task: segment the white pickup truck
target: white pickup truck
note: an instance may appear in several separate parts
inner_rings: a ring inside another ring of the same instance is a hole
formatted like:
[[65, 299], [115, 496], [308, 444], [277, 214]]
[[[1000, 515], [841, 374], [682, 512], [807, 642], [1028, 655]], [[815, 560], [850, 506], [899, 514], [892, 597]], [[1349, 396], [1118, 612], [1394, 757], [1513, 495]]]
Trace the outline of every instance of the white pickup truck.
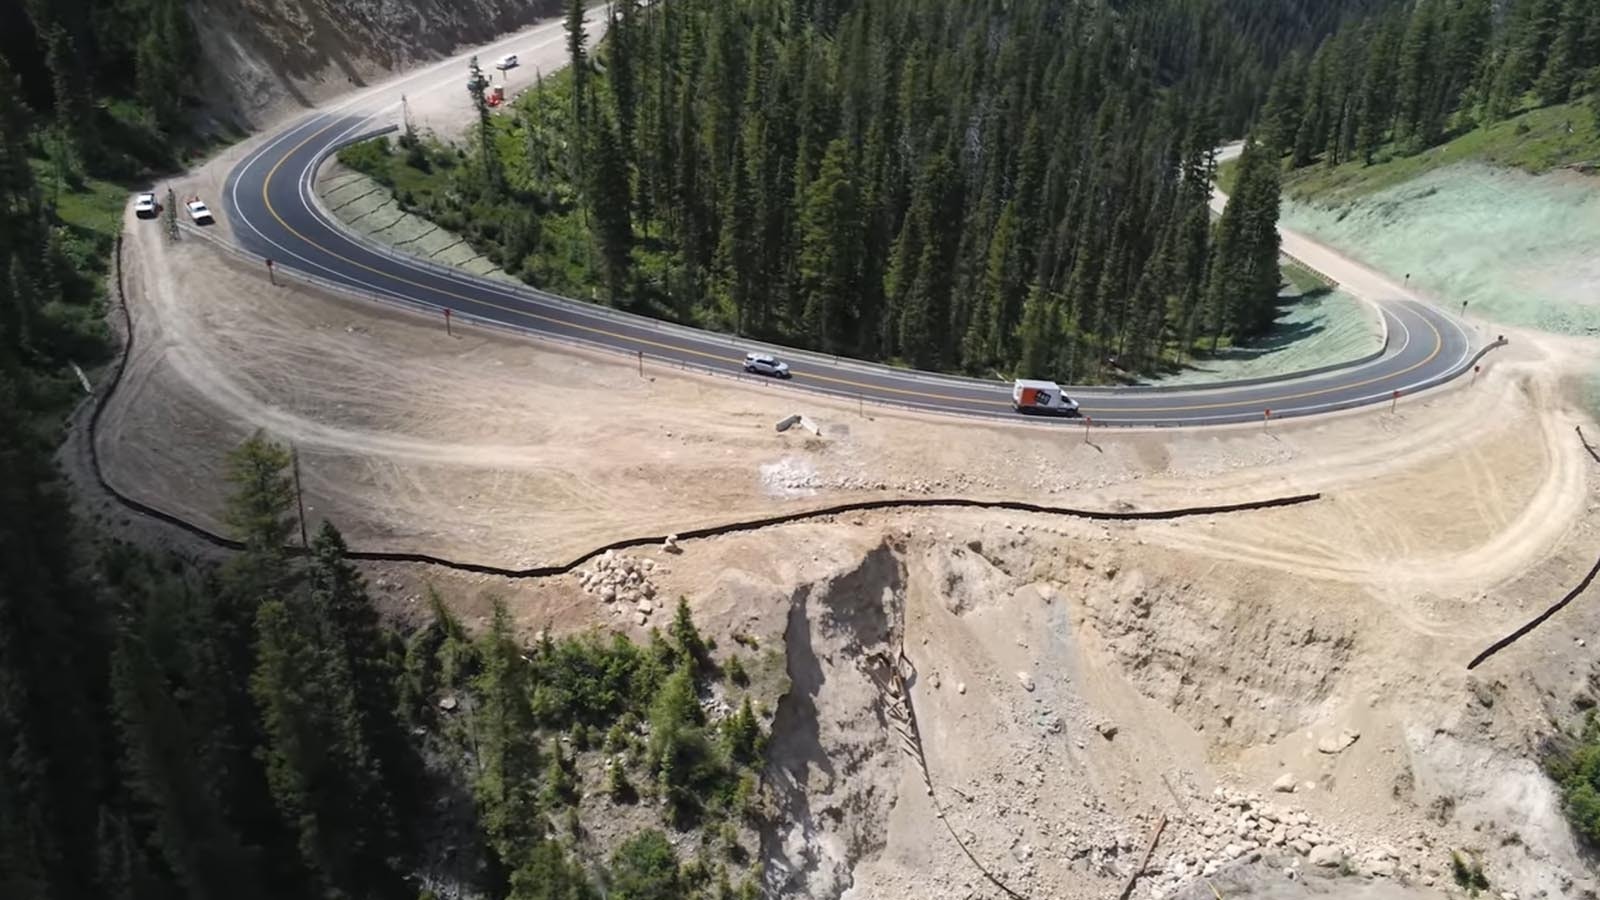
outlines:
[[212, 213], [207, 205], [196, 197], [186, 203], [186, 208], [192, 220], [198, 225], [210, 225], [215, 221]]

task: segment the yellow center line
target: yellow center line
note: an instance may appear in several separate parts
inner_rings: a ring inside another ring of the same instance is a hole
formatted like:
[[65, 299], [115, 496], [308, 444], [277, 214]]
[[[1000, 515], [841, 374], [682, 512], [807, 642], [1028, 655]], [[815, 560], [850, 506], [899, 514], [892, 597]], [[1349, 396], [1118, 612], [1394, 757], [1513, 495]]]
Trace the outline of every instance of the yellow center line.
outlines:
[[[262, 198], [266, 209], [279, 225], [304, 243], [352, 266], [395, 281], [516, 316], [579, 330], [630, 344], [727, 362], [726, 356], [676, 344], [634, 336], [507, 306], [387, 272], [340, 254], [300, 233], [280, 216], [270, 200], [269, 187], [281, 166], [308, 144], [339, 124], [335, 122], [311, 134], [277, 160], [263, 179]], [[942, 400], [966, 404], [976, 403], [1009, 408], [1011, 401], [957, 396], [867, 383], [816, 373], [803, 373], [806, 380], [822, 381], [859, 389], [863, 392], [891, 393], [916, 397], [925, 401]], [[1425, 359], [1399, 372], [1379, 376], [1359, 382], [1297, 393], [1256, 399], [1250, 404], [1265, 406], [1359, 388], [1387, 379], [1400, 377], [1431, 362], [1442, 350], [1442, 337], [1432, 322], [1424, 319], [1435, 336], [1435, 348]], [[1093, 412], [1146, 414], [1196, 411], [1240, 407], [1244, 401], [1235, 401], [1163, 407], [1093, 407]]]

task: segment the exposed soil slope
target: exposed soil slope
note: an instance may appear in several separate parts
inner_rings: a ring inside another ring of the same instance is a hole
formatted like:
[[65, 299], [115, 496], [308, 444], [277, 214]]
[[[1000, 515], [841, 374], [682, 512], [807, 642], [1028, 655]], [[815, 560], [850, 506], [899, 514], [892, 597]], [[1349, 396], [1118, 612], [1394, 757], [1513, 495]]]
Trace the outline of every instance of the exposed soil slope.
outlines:
[[408, 0], [399, 3], [380, 0], [195, 0], [191, 11], [202, 41], [205, 96], [213, 102], [217, 116], [246, 128], [258, 127], [289, 111], [309, 106], [422, 61], [438, 58], [461, 45], [486, 41], [560, 12], [559, 0]]

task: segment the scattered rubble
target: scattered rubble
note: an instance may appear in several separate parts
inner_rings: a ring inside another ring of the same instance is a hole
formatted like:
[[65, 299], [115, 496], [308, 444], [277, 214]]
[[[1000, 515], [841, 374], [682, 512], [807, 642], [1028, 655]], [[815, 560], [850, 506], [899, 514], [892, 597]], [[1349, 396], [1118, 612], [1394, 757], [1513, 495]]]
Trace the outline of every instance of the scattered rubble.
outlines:
[[[623, 556], [610, 550], [595, 559], [591, 567], [577, 573], [581, 587], [588, 594], [611, 606], [611, 614], [620, 617], [631, 611], [635, 613], [635, 622], [642, 627], [648, 623], [649, 617], [663, 606], [652, 577], [665, 571], [654, 560]], [[674, 538], [668, 537], [669, 547], [675, 545]]]
[[[1236, 861], [1253, 862], [1266, 858], [1289, 879], [1300, 878], [1302, 866], [1348, 871], [1369, 877], [1423, 879], [1425, 864], [1436, 855], [1431, 837], [1419, 832], [1407, 846], [1415, 855], [1404, 860], [1392, 846], [1376, 846], [1357, 852], [1353, 842], [1316, 823], [1306, 812], [1264, 800], [1259, 794], [1218, 787], [1202, 809], [1191, 804], [1189, 815], [1173, 815], [1167, 833], [1171, 838], [1152, 863], [1149, 880], [1140, 882], [1143, 894], [1154, 899], [1167, 896], [1195, 878], [1212, 875]], [[1293, 776], [1286, 773], [1273, 787], [1287, 780], [1293, 785]]]

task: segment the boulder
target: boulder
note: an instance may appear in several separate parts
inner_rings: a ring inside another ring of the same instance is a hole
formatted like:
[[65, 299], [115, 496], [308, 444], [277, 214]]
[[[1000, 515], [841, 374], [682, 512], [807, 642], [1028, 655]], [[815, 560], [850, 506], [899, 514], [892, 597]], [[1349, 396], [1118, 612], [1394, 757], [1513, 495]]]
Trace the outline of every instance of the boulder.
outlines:
[[1338, 754], [1353, 744], [1360, 738], [1360, 732], [1348, 729], [1344, 729], [1336, 736], [1325, 737], [1319, 741], [1317, 748], [1319, 752], [1326, 754]]
[[1114, 724], [1102, 721], [1095, 726], [1098, 733], [1106, 740], [1112, 740], [1118, 732], [1118, 727]]
[[1339, 866], [1346, 860], [1342, 850], [1330, 844], [1324, 844], [1314, 848], [1309, 855], [1309, 861], [1311, 865], [1323, 868], [1334, 868]]
[[1029, 674], [1025, 672], [1018, 672], [1017, 674], [1020, 682], [1024, 690], [1030, 692], [1035, 691], [1035, 683]]
[[1297, 781], [1292, 773], [1284, 773], [1277, 778], [1272, 784], [1272, 788], [1275, 792], [1286, 793], [1293, 793], [1297, 785]]

